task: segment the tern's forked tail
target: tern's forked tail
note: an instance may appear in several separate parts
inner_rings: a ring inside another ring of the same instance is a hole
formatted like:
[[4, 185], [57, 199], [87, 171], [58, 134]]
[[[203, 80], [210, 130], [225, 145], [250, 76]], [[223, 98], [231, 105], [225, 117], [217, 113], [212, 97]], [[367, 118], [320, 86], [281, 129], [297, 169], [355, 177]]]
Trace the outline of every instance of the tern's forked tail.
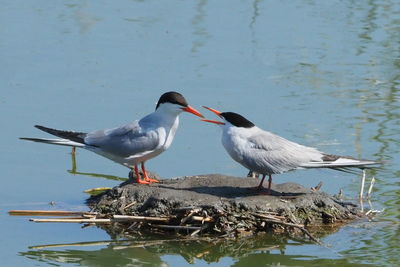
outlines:
[[24, 140], [31, 141], [35, 142], [51, 144], [55, 145], [59, 145], [77, 147], [83, 147], [86, 145], [81, 143], [80, 143], [66, 139], [53, 139], [35, 138], [30, 138], [22, 137], [19, 139]]
[[66, 139], [79, 143], [84, 144], [84, 139], [87, 133], [70, 131], [59, 130], [42, 126], [38, 125], [35, 125], [35, 127], [43, 131], [61, 138]]
[[302, 164], [301, 167], [306, 168], [329, 168], [334, 169], [341, 170], [349, 168], [360, 168], [358, 169], [376, 168], [383, 163], [378, 161], [368, 160], [356, 159], [348, 157], [343, 157], [335, 156], [338, 157], [334, 160], [329, 161], [329, 160], [325, 161], [317, 162], [319, 161], [314, 161], [307, 163]]
[[81, 147], [85, 146], [85, 144], [84, 139], [86, 135], [86, 133], [80, 132], [66, 131], [54, 129], [38, 125], [35, 125], [35, 127], [43, 131], [61, 138], [63, 139], [57, 139], [35, 138], [28, 138], [24, 137], [19, 139], [26, 140], [36, 142], [51, 144], [68, 146]]

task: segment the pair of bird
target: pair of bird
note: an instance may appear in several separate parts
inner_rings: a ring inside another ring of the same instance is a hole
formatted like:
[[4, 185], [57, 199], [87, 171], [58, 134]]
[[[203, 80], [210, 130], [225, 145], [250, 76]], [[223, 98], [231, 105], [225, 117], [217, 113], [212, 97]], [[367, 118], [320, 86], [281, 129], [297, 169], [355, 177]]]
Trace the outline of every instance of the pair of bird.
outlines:
[[[183, 112], [191, 113], [202, 118], [202, 121], [220, 125], [222, 129], [222, 143], [229, 155], [236, 161], [248, 169], [264, 175], [258, 187], [261, 190], [265, 176], [269, 175], [268, 192], [270, 193], [272, 178], [272, 174], [277, 174], [300, 168], [328, 168], [342, 170], [349, 168], [359, 168], [363, 169], [379, 163], [372, 160], [361, 160], [349, 157], [326, 154], [314, 148], [305, 146], [292, 142], [272, 133], [261, 129], [239, 114], [232, 112], [222, 112], [203, 106], [217, 115], [223, 121], [204, 119], [203, 115], [191, 106], [181, 94], [176, 92], [168, 92], [161, 95], [156, 106], [156, 110], [143, 118], [123, 126], [111, 129], [93, 131], [89, 133], [57, 130], [38, 125], [34, 126], [43, 131], [61, 138], [62, 139], [20, 138], [26, 140], [51, 144], [84, 148], [130, 168], [130, 176], [135, 173], [137, 184], [149, 184], [158, 181], [149, 177], [144, 166], [146, 161], [157, 156], [170, 147], [173, 140], [179, 124], [179, 115]], [[142, 168], [143, 178], [139, 175], [138, 164]]]

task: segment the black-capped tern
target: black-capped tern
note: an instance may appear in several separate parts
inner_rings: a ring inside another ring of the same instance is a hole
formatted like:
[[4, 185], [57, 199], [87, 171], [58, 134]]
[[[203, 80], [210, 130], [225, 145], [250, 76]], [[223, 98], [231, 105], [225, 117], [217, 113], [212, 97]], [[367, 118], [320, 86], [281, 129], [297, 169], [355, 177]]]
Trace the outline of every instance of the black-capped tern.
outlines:
[[269, 176], [268, 193], [270, 193], [272, 178], [272, 174], [278, 174], [296, 169], [305, 168], [327, 168], [346, 171], [349, 168], [357, 168], [364, 169], [372, 165], [380, 164], [379, 162], [371, 160], [363, 160], [345, 156], [332, 155], [320, 151], [314, 148], [301, 145], [259, 128], [253, 123], [239, 114], [232, 112], [221, 112], [212, 108], [202, 106], [220, 117], [223, 121], [219, 121], [204, 119], [202, 121], [208, 122], [220, 125], [222, 129], [222, 143], [227, 152], [234, 160], [253, 172], [262, 174], [263, 176], [258, 188], [261, 189], [264, 180], [267, 174]]
[[[20, 139], [51, 144], [84, 148], [130, 168], [132, 173], [132, 169], [135, 173], [137, 183], [146, 184], [159, 181], [148, 177], [144, 163], [148, 160], [157, 156], [169, 148], [173, 140], [179, 124], [179, 115], [183, 112], [188, 112], [200, 117], [204, 116], [188, 104], [186, 100], [180, 93], [174, 92], [168, 92], [161, 95], [156, 106], [156, 110], [148, 115], [139, 120], [136, 120], [131, 123], [115, 128], [90, 132], [89, 133], [58, 130], [37, 125], [34, 127], [63, 139], [22, 138]], [[141, 164], [144, 179], [140, 179], [138, 168], [138, 164]]]

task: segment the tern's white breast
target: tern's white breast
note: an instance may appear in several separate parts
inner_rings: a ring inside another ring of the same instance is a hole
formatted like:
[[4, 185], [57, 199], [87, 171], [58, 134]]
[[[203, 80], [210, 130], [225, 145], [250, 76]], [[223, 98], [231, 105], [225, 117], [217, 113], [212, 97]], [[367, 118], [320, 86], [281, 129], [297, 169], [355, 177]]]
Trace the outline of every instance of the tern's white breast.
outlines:
[[228, 153], [233, 159], [247, 168], [251, 168], [250, 166], [246, 166], [243, 160], [245, 153], [249, 149], [250, 145], [247, 139], [248, 135], [248, 130], [250, 129], [235, 127], [224, 127], [222, 137], [222, 143]]

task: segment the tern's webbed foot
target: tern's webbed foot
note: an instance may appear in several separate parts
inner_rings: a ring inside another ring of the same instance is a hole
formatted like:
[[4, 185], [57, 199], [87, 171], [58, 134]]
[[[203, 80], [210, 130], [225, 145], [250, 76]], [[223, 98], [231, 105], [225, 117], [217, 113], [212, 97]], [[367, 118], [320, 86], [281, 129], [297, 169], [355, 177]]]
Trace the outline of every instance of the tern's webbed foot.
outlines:
[[150, 184], [150, 182], [144, 180], [138, 179], [137, 178], [136, 183], [141, 184]]
[[160, 183], [160, 181], [156, 179], [153, 179], [148, 177], [144, 177], [144, 180], [150, 183]]
[[146, 179], [142, 180], [139, 173], [139, 177], [136, 177], [136, 175], [134, 171], [130, 171], [128, 177], [129, 175], [129, 179], [133, 182], [131, 183], [135, 183], [135, 182], [139, 184], [151, 184], [151, 181], [150, 181]]

